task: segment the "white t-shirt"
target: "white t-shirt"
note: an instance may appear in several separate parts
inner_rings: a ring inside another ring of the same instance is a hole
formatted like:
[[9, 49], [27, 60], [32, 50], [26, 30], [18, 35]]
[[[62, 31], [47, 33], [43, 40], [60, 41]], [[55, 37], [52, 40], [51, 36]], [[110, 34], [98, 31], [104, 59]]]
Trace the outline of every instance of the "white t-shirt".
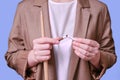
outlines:
[[[74, 29], [75, 25], [76, 11], [77, 4], [77, 0], [69, 1], [71, 2], [59, 3], [55, 2], [51, 0], [49, 0], [48, 4], [49, 6], [49, 11], [50, 21], [51, 27], [52, 37], [54, 38], [59, 37], [64, 35], [68, 35], [73, 36]], [[67, 80], [68, 70], [69, 63], [70, 59], [71, 51], [71, 46], [72, 40], [68, 38], [64, 38], [66, 39], [61, 40], [59, 44], [58, 45], [54, 45], [54, 47], [53, 45], [55, 58], [56, 66], [57, 76], [57, 80]]]

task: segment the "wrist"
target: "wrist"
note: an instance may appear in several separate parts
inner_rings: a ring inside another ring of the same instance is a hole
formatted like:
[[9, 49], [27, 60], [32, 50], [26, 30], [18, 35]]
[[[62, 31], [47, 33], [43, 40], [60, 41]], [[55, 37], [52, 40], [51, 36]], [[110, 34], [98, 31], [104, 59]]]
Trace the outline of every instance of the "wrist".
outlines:
[[97, 68], [100, 68], [100, 53], [101, 52], [97, 53], [95, 57], [89, 61], [91, 64]]
[[28, 64], [28, 68], [30, 68], [36, 65], [37, 65], [37, 61], [35, 61], [33, 54], [34, 54], [34, 50], [31, 50], [28, 55], [28, 61], [27, 59]]

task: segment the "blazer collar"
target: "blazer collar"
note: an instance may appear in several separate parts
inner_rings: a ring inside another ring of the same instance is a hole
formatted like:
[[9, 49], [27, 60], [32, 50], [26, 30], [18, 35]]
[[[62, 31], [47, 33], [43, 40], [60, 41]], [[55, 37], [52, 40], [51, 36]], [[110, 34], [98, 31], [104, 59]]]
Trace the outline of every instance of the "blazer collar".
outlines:
[[[78, 2], [81, 6], [81, 7], [85, 8], [90, 7], [89, 0], [78, 0]], [[37, 6], [42, 6], [43, 4], [48, 2], [48, 0], [34, 0], [34, 5]]]

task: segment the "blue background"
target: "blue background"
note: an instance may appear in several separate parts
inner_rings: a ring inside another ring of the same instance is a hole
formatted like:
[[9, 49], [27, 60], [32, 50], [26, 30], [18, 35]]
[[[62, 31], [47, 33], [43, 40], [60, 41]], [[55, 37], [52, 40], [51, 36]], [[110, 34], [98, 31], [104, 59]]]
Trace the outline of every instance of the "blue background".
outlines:
[[[12, 25], [15, 13], [18, 2], [20, 2], [20, 0], [1, 0], [0, 3], [0, 80], [23, 80], [15, 71], [9, 68], [6, 64], [6, 62], [4, 58], [5, 53], [7, 49], [8, 39], [8, 38]], [[103, 2], [107, 4], [110, 14], [112, 22], [112, 26], [113, 36], [115, 43], [116, 51], [118, 58], [117, 57], [117, 62], [112, 68], [108, 69], [104, 76], [103, 76], [101, 80], [120, 80], [120, 52], [120, 28], [119, 30], [120, 24], [120, 0], [102, 0]]]

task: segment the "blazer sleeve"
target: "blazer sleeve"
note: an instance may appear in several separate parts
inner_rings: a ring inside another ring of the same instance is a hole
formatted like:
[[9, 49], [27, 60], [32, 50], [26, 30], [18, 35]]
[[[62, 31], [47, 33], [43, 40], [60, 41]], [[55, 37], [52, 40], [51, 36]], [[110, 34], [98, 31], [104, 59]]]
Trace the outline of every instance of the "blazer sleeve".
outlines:
[[99, 63], [101, 67], [100, 69], [96, 69], [92, 64], [90, 64], [91, 72], [92, 75], [95, 80], [99, 80], [103, 75], [105, 73], [106, 69], [111, 67], [116, 61], [116, 57], [115, 52], [114, 42], [112, 36], [111, 26], [111, 22], [108, 10], [106, 5], [104, 5], [104, 6], [101, 10], [101, 14], [100, 12], [101, 17], [99, 21], [101, 21], [97, 24], [100, 25], [98, 29], [99, 29], [98, 31], [99, 35], [98, 33], [99, 38], [100, 48], [100, 55], [101, 53], [100, 57], [100, 61]]
[[14, 20], [13, 26], [9, 37], [8, 45], [8, 49], [5, 55], [5, 58], [9, 67], [13, 68], [14, 70], [24, 78], [30, 77], [29, 76], [32, 72], [28, 69], [27, 68], [27, 58], [30, 50], [27, 50], [25, 46], [25, 45], [24, 41], [25, 43], [23, 32], [24, 34], [24, 28], [23, 30], [21, 23], [22, 25], [21, 20], [21, 8], [20, 3], [17, 8], [16, 14]]

